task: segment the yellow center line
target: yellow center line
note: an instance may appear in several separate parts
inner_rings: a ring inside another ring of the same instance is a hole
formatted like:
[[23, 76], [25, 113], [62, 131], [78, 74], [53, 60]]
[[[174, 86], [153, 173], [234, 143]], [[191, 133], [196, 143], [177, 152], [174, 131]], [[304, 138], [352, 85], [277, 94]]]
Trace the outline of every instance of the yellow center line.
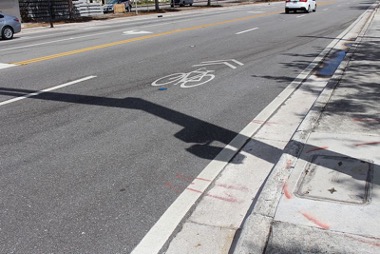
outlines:
[[32, 59], [11, 63], [17, 65], [26, 65], [43, 61], [54, 59], [61, 57], [68, 56], [95, 50], [102, 49], [133, 42], [149, 39], [182, 32], [202, 29], [236, 22], [243, 21], [260, 17], [268, 16], [281, 13], [282, 12], [269, 12], [271, 13], [258, 14], [250, 16], [243, 17], [235, 19], [206, 24], [185, 28], [172, 30], [170, 31], [154, 34], [137, 37], [133, 38], [100, 45], [73, 50], [55, 54], [36, 58]]
[[[77, 54], [111, 47], [124, 44], [158, 37], [189, 31], [197, 30], [212, 27], [248, 20], [261, 17], [269, 16], [281, 13], [284, 13], [281, 11], [272, 12], [259, 14], [223, 21], [207, 24], [200, 25], [186, 28], [178, 29], [160, 33], [142, 36], [124, 40], [99, 45], [85, 48], [68, 51], [51, 55], [35, 58], [23, 61], [11, 63], [17, 65], [26, 65], [39, 62]], [[318, 5], [327, 5], [335, 3], [337, 1], [327, 1], [318, 3]]]

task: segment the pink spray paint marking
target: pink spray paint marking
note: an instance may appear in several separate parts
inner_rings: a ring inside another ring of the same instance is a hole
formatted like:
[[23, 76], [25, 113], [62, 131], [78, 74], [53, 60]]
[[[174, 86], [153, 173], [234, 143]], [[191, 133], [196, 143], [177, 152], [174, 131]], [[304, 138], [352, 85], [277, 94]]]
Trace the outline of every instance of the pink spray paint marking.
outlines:
[[167, 182], [165, 183], [165, 187], [166, 187], [171, 190], [178, 194], [182, 193], [181, 192], [181, 189], [178, 187], [169, 182]]
[[[249, 189], [247, 187], [238, 185], [219, 184], [214, 185], [223, 188], [237, 190], [245, 192], [249, 191]], [[190, 177], [180, 174], [176, 174], [176, 178], [180, 180], [186, 181], [187, 182], [190, 180], [194, 180], [206, 182], [211, 182], [211, 180], [203, 178], [196, 177], [198, 178], [193, 179]], [[193, 181], [191, 184], [195, 184]]]
[[315, 151], [324, 150], [328, 149], [328, 146], [322, 146], [324, 147], [320, 147], [314, 148], [312, 149], [307, 151], [306, 153], [310, 153]]
[[289, 192], [288, 184], [285, 182], [283, 186], [283, 190], [284, 194], [287, 199], [292, 199], [293, 196], [292, 195], [290, 191]]
[[286, 169], [290, 169], [292, 165], [292, 160], [288, 159], [286, 162]]
[[304, 212], [301, 212], [302, 215], [307, 219], [316, 225], [323, 229], [327, 229], [326, 230], [330, 228], [331, 227], [327, 224], [320, 221], [313, 216], [308, 213]]
[[[237, 201], [239, 200], [235, 198], [230, 195], [228, 196], [230, 197], [224, 197], [210, 194], [206, 193], [205, 196], [217, 199], [228, 202], [233, 203], [239, 202]], [[198, 193], [202, 193], [204, 192], [194, 189], [190, 188], [186, 188], [187, 190]]]
[[[203, 178], [195, 178], [195, 179], [189, 176], [184, 175], [180, 173], [177, 173], [175, 177], [178, 180], [185, 183], [192, 182], [189, 184], [194, 185], [194, 181], [211, 182], [211, 180]], [[232, 203], [243, 202], [227, 193], [224, 194], [227, 196], [220, 196], [207, 193], [205, 193], [205, 196]], [[236, 190], [246, 192], [250, 191], [247, 187], [239, 185], [217, 184], [215, 186], [227, 189]], [[170, 182], [166, 182], [164, 187], [166, 187], [173, 191], [177, 193], [181, 193], [182, 189], [181, 187], [180, 189], [180, 184], [175, 185]], [[194, 188], [187, 187], [186, 190], [202, 194], [205, 192], [196, 189]]]
[[377, 123], [375, 122], [380, 122], [380, 118], [371, 118], [366, 117], [362, 118], [353, 118], [353, 121], [360, 122], [373, 122]]
[[184, 174], [177, 173], [175, 177], [177, 178], [175, 179], [178, 179], [182, 181], [188, 182], [192, 182], [193, 180], [193, 178], [192, 177], [183, 175]]
[[202, 178], [195, 178], [195, 180], [203, 181], [207, 182], [211, 182], [211, 180]]
[[252, 121], [251, 122], [251, 123], [260, 124], [270, 125], [277, 124], [276, 122], [271, 122], [259, 120], [254, 120]]
[[373, 142], [367, 142], [363, 143], [355, 144], [356, 147], [363, 146], [376, 145], [380, 144], [380, 141], [375, 141]]
[[344, 236], [357, 241], [360, 242], [370, 245], [377, 247], [380, 247], [380, 242], [378, 239], [377, 242], [373, 242], [375, 241], [361, 239], [347, 235]]
[[238, 191], [247, 192], [249, 191], [249, 188], [245, 187], [246, 186], [236, 185], [221, 184], [217, 184], [216, 186], [227, 189], [238, 190]]

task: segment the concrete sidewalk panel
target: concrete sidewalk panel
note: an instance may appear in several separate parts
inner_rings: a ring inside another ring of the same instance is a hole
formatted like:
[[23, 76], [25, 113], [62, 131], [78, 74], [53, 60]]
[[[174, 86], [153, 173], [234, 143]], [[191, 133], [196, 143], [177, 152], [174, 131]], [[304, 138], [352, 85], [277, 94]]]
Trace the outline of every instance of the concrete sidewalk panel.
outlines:
[[[305, 253], [344, 254], [373, 254], [380, 253], [380, 239], [362, 237], [361, 236], [325, 230], [317, 228], [304, 226], [298, 226], [288, 223], [274, 222], [272, 226], [272, 233], [265, 254], [282, 254]], [[251, 252], [255, 254], [260, 252]]]
[[270, 233], [271, 224], [273, 219], [269, 217], [256, 214], [251, 214], [247, 220], [246, 219], [245, 225], [244, 236], [239, 243], [239, 248], [233, 254], [249, 254], [264, 253], [264, 252]]
[[[202, 225], [190, 222], [186, 222], [183, 226], [183, 228], [176, 238], [174, 238], [169, 247], [164, 254], [192, 254], [215, 253], [227, 253], [232, 243], [235, 234], [235, 230], [227, 228], [219, 227], [215, 227], [206, 225]], [[207, 231], [209, 235], [205, 236], [203, 232]]]

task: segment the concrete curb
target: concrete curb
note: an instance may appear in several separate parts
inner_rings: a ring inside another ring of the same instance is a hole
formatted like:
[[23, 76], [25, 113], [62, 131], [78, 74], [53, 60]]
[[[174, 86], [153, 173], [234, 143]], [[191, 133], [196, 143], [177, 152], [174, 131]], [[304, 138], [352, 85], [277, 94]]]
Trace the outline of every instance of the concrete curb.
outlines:
[[240, 236], [230, 253], [265, 253], [274, 222], [274, 218], [278, 204], [283, 193], [283, 188], [287, 180], [291, 174], [295, 164], [305, 145], [310, 135], [317, 124], [321, 116], [335, 89], [340, 82], [353, 54], [372, 21], [379, 6], [377, 2], [353, 23], [349, 28], [347, 33], [357, 25], [360, 25], [360, 20], [367, 14], [369, 15], [360, 29], [358, 34], [355, 39], [355, 46], [349, 49], [344, 60], [343, 60], [334, 74], [320, 94], [304, 119], [299, 126], [285, 149], [279, 161], [273, 169], [267, 181], [260, 194], [260, 198], [254, 206], [251, 213], [243, 224]]

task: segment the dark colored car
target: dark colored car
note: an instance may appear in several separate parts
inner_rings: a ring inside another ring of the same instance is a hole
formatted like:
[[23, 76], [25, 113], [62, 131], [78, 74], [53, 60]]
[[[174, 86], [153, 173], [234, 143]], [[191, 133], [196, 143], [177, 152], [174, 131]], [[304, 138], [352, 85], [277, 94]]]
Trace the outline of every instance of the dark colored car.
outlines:
[[0, 13], [0, 35], [2, 39], [7, 40], [12, 39], [14, 34], [17, 33], [19, 33], [21, 30], [21, 23], [19, 19], [17, 17], [5, 14], [6, 13]]
[[126, 11], [128, 12], [132, 10], [132, 5], [130, 1], [131, 0], [107, 0], [105, 4], [104, 6], [103, 4], [103, 12], [106, 13], [110, 12], [114, 12], [114, 5], [117, 4], [124, 4], [125, 6]]

